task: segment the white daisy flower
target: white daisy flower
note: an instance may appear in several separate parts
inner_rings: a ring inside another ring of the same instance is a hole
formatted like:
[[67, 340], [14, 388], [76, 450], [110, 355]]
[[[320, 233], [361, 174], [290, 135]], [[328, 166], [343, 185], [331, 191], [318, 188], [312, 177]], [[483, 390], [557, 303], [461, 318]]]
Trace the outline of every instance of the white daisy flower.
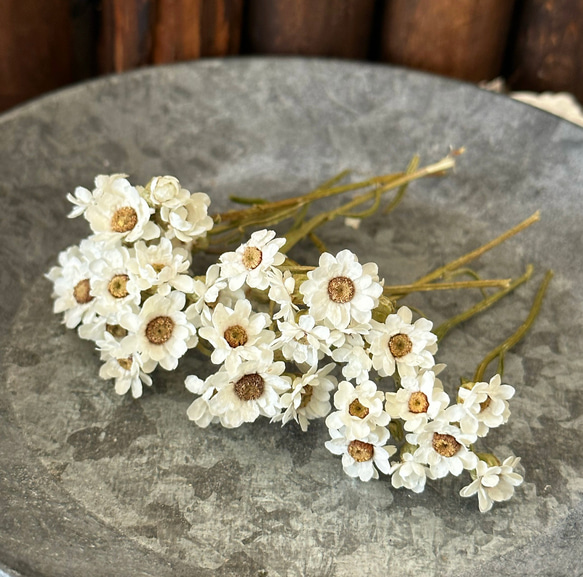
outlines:
[[[208, 230], [213, 227], [213, 220], [208, 214], [208, 208], [210, 205], [210, 199], [207, 194], [201, 192], [191, 194], [187, 197], [181, 193], [179, 202], [173, 203], [167, 202], [160, 207], [159, 212], [161, 219], [167, 226], [165, 234], [166, 238], [171, 240], [175, 238], [184, 243], [190, 243], [199, 238], [205, 237]], [[167, 205], [172, 203], [172, 207]]]
[[101, 352], [101, 356], [105, 363], [100, 367], [99, 376], [104, 379], [115, 379], [115, 390], [118, 395], [123, 395], [130, 391], [134, 399], [141, 396], [143, 391], [143, 385], [152, 386], [152, 380], [148, 373], [151, 373], [156, 367], [157, 363], [153, 361], [148, 362], [145, 367], [139, 355], [129, 356], [123, 356], [123, 352], [118, 341], [111, 334], [106, 332], [103, 339], [97, 342], [97, 346]]
[[[230, 373], [234, 373], [240, 363], [244, 360], [258, 359], [265, 356], [269, 346], [275, 337], [274, 333], [266, 329], [271, 320], [268, 314], [262, 313], [253, 313], [251, 304], [247, 299], [237, 301], [233, 310], [219, 303], [216, 305], [208, 326], [204, 326], [199, 329], [199, 335], [211, 343], [214, 349], [211, 355], [211, 361], [215, 364], [225, 363], [226, 370]], [[272, 355], [271, 350], [268, 355]]]
[[336, 386], [336, 378], [328, 374], [334, 369], [335, 364], [331, 363], [318, 370], [316, 365], [311, 366], [308, 372], [294, 379], [291, 391], [284, 393], [281, 397], [281, 405], [285, 412], [274, 417], [274, 421], [282, 420], [282, 426], [292, 419], [299, 423], [303, 432], [307, 431], [310, 420], [325, 417], [330, 411], [330, 393]]
[[365, 337], [370, 344], [373, 366], [382, 377], [392, 376], [397, 368], [400, 376], [414, 376], [418, 368], [430, 369], [435, 363], [433, 356], [437, 349], [437, 336], [431, 332], [432, 323], [426, 319], [421, 318], [411, 325], [412, 314], [409, 308], [403, 306], [394, 314], [388, 315], [384, 323], [371, 321], [372, 329]]
[[92, 292], [96, 298], [96, 309], [99, 314], [108, 318], [108, 322], [116, 323], [120, 315], [129, 312], [136, 312], [141, 300], [140, 288], [130, 281], [131, 277], [128, 267], [131, 257], [128, 249], [120, 245], [116, 245], [101, 251], [100, 257], [92, 262], [90, 266], [92, 274]]
[[236, 290], [242, 287], [245, 283], [250, 287], [264, 290], [268, 288], [270, 279], [267, 273], [275, 267], [284, 263], [285, 256], [278, 251], [286, 242], [286, 238], [276, 238], [276, 231], [264, 229], [253, 233], [248, 241], [240, 246], [236, 251], [223, 253], [220, 257], [222, 277], [228, 280], [230, 290]]
[[401, 453], [400, 461], [392, 464], [390, 470], [392, 486], [397, 489], [404, 487], [416, 493], [420, 493], [424, 490], [426, 482], [427, 474], [429, 470], [427, 466], [417, 461], [413, 453], [406, 451]]
[[495, 466], [489, 466], [486, 462], [479, 460], [475, 469], [472, 473], [473, 481], [467, 486], [461, 489], [460, 494], [463, 497], [470, 497], [478, 492], [479, 508], [481, 512], [488, 512], [492, 507], [494, 502], [499, 502], [508, 500], [513, 496], [515, 487], [519, 485], [523, 482], [523, 477], [514, 471], [520, 461], [519, 457], [508, 457], [502, 464]]
[[158, 208], [163, 206], [169, 209], [180, 207], [187, 202], [190, 197], [189, 191], [182, 188], [178, 179], [173, 176], [158, 176], [152, 178], [145, 188], [144, 192], [151, 205]]
[[311, 366], [317, 366], [319, 359], [323, 358], [324, 354], [330, 355], [331, 352], [326, 343], [330, 335], [330, 330], [326, 327], [321, 325], [317, 325], [315, 320], [310, 314], [302, 314], [297, 321], [278, 321], [278, 327], [282, 335], [272, 342], [272, 349], [281, 349], [284, 358], [288, 360], [292, 360], [298, 364], [307, 364]]
[[187, 319], [185, 314], [182, 310], [185, 304], [185, 294], [178, 291], [172, 291], [168, 296], [156, 295], [149, 297], [143, 304], [139, 314], [126, 314], [122, 316], [120, 324], [131, 333], [120, 344], [126, 356], [137, 354], [141, 355], [142, 362], [157, 361], [165, 370], [173, 370], [178, 366], [178, 361], [185, 353], [187, 349], [196, 346], [198, 340], [194, 326]]
[[228, 428], [238, 427], [245, 422], [253, 422], [261, 415], [271, 418], [281, 411], [280, 395], [291, 388], [291, 378], [282, 375], [285, 369], [285, 363], [262, 360], [258, 361], [248, 361], [240, 364], [234, 372], [230, 374], [224, 370], [219, 371], [212, 383], [217, 392], [208, 402], [211, 414], [219, 417], [222, 425]]
[[377, 427], [362, 439], [349, 439], [341, 431], [330, 429], [331, 440], [325, 443], [326, 448], [333, 454], [342, 455], [342, 463], [345, 473], [352, 477], [358, 477], [362, 481], [368, 481], [379, 478], [378, 470], [388, 475], [390, 468], [389, 457], [397, 451], [395, 446], [385, 446], [389, 436], [389, 431], [383, 427]]
[[413, 377], [402, 377], [401, 382], [401, 388], [396, 392], [387, 392], [385, 409], [391, 418], [404, 420], [404, 429], [409, 432], [417, 432], [424, 427], [429, 420], [433, 419], [449, 405], [450, 399], [443, 389], [440, 381], [436, 380], [434, 371], [427, 370]]
[[142, 241], [137, 242], [134, 247], [134, 258], [128, 262], [128, 269], [132, 275], [130, 285], [135, 284], [137, 291], [146, 291], [155, 285], [161, 294], [168, 294], [171, 288], [187, 293], [192, 293], [194, 289], [194, 279], [187, 274], [190, 264], [190, 253], [185, 249], [178, 247], [173, 247], [172, 242], [166, 238], [161, 238], [159, 243], [148, 246]]
[[299, 307], [293, 303], [292, 297], [295, 287], [295, 279], [290, 271], [282, 271], [276, 268], [273, 268], [266, 273], [269, 281], [269, 287], [268, 298], [279, 305], [280, 309], [273, 316], [273, 320], [283, 319], [293, 323], [297, 311]]
[[358, 323], [368, 323], [372, 315], [372, 311], [378, 304], [383, 289], [378, 277], [378, 269], [375, 263], [360, 264], [355, 254], [348, 250], [343, 250], [335, 256], [325, 252], [320, 256], [318, 268], [307, 273], [308, 279], [298, 288], [303, 296], [305, 304], [309, 307], [310, 313], [317, 321], [326, 321], [330, 327], [342, 330], [348, 327], [352, 320]]
[[428, 423], [419, 433], [411, 433], [406, 435], [406, 441], [412, 445], [419, 445], [414, 454], [415, 461], [430, 465], [429, 477], [435, 479], [444, 477], [449, 473], [457, 477], [465, 469], [471, 470], [476, 468], [477, 458], [476, 454], [469, 450], [469, 445], [475, 441], [477, 437], [462, 433], [460, 428], [450, 423], [447, 409], [433, 421]]
[[150, 216], [153, 212], [136, 188], [132, 186], [122, 173], [109, 176], [101, 175], [95, 178], [96, 188], [93, 193], [95, 202], [87, 207], [84, 214], [92, 230], [101, 241], [121, 240], [131, 243], [140, 239], [149, 240], [156, 238], [161, 234], [157, 225], [150, 220]]
[[343, 381], [338, 385], [338, 389], [334, 396], [334, 405], [338, 410], [327, 417], [326, 424], [329, 429], [340, 429], [345, 426], [346, 431], [344, 435], [349, 439], [361, 439], [367, 436], [374, 428], [387, 426], [391, 418], [383, 409], [384, 392], [378, 391], [374, 382], [366, 381], [355, 387], [349, 382]]
[[460, 387], [458, 394], [461, 400], [460, 407], [464, 410], [459, 420], [462, 431], [482, 437], [486, 435], [490, 428], [495, 428], [507, 422], [510, 415], [508, 400], [513, 397], [515, 390], [512, 386], [501, 384], [501, 376], [497, 373], [488, 383], [484, 382], [474, 383], [471, 388]]
[[335, 349], [331, 355], [336, 362], [343, 363], [342, 372], [343, 376], [349, 380], [353, 379], [359, 384], [369, 380], [369, 372], [372, 367], [372, 361], [368, 353], [364, 348], [364, 341], [360, 334], [349, 334], [345, 336], [344, 342], [341, 347]]
[[99, 255], [102, 249], [102, 245], [91, 238], [82, 241], [79, 246], [72, 246], [59, 254], [58, 258], [59, 266], [52, 267], [47, 274], [46, 277], [53, 282], [54, 313], [64, 313], [64, 322], [68, 328], [74, 328], [81, 323], [93, 323], [96, 317], [96, 303], [90, 265]]

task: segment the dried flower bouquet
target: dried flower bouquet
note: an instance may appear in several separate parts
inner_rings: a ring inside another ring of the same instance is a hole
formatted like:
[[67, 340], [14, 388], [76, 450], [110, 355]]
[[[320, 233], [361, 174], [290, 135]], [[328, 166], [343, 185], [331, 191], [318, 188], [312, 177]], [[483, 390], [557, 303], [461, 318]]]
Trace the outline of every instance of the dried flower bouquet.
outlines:
[[[420, 169], [416, 156], [405, 171], [341, 185], [348, 175], [345, 171], [306, 194], [270, 203], [263, 199], [232, 198], [247, 207], [209, 217], [210, 198], [202, 192], [191, 194], [172, 176], [155, 177], [144, 187], [131, 185], [125, 175], [97, 176], [93, 191], [80, 187], [67, 197], [74, 205], [70, 217], [85, 216], [93, 234], [59, 254], [59, 263], [46, 276], [54, 283], [54, 313], [63, 313], [67, 328], [76, 328], [80, 337], [94, 341], [103, 361], [99, 376], [114, 380], [116, 393], [140, 397], [157, 366], [172, 371], [189, 349], [199, 349], [218, 370], [204, 380], [195, 375], [187, 377], [185, 387], [196, 396], [186, 413], [201, 428], [217, 422], [229, 429], [265, 417], [285, 425], [294, 419], [305, 432], [313, 419], [324, 418], [331, 437], [325, 444], [332, 454], [341, 455], [344, 472], [365, 482], [389, 474], [393, 487], [422, 492], [427, 480], [469, 472], [473, 480], [461, 490], [462, 497], [478, 494], [480, 511], [489, 511], [494, 502], [508, 500], [523, 477], [516, 471], [520, 458], [509, 456], [502, 461], [492, 453], [481, 452], [475, 444], [492, 429], [507, 422], [514, 388], [500, 381], [505, 352], [522, 338], [536, 317], [552, 273], [547, 273], [534, 300], [530, 315], [514, 333], [492, 350], [478, 366], [471, 380], [463, 379], [452, 401], [440, 379], [445, 366], [434, 361], [438, 344], [450, 330], [492, 306], [531, 277], [532, 265], [518, 278], [482, 279], [467, 265], [539, 219], [537, 213], [492, 241], [406, 285], [390, 285], [380, 278], [377, 263], [362, 263], [348, 248], [331, 255], [316, 234], [317, 227], [336, 218], [362, 219], [376, 212], [395, 210], [413, 179], [444, 174], [454, 166], [457, 150], [438, 162]], [[437, 327], [400, 303], [408, 294], [419, 291], [477, 289], [483, 290], [483, 299]], [[317, 267], [297, 262], [289, 256], [291, 248], [307, 238], [322, 252]], [[338, 206], [309, 216], [308, 209], [320, 200], [348, 193], [354, 194]], [[192, 256], [201, 251], [221, 254], [203, 275]], [[292, 223], [280, 237], [270, 228], [284, 221]], [[498, 373], [484, 381], [486, 369], [498, 358]], [[383, 198], [390, 191], [397, 191], [384, 207]]]

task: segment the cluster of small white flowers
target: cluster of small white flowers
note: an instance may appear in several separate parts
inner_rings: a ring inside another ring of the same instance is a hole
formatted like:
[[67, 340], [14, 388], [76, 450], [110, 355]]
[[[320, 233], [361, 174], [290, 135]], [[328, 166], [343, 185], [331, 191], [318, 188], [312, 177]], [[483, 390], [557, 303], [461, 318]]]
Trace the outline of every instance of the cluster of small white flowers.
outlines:
[[[96, 343], [104, 362], [99, 375], [115, 379], [115, 392], [139, 397], [157, 365], [172, 371], [188, 349], [199, 345], [217, 370], [204, 380], [193, 374], [187, 377], [185, 387], [196, 396], [186, 413], [201, 428], [216, 422], [231, 429], [264, 417], [284, 425], [295, 420], [305, 432], [313, 419], [324, 418], [331, 438], [325, 445], [331, 453], [342, 456], [343, 470], [365, 482], [389, 474], [393, 487], [422, 492], [427, 481], [469, 471], [475, 480], [460, 492], [464, 497], [478, 493], [480, 510], [489, 510], [494, 502], [508, 499], [522, 479], [514, 470], [520, 459], [508, 458], [502, 465], [492, 455], [480, 456], [473, 448], [477, 440], [509, 419], [509, 400], [515, 392], [496, 375], [489, 382], [465, 383], [457, 393], [457, 402], [452, 404], [438, 377], [445, 365], [436, 365], [437, 339], [431, 322], [423, 317], [414, 321], [412, 311], [404, 306], [389, 315], [376, 263], [360, 264], [355, 254], [346, 249], [335, 255], [323, 253], [316, 268], [302, 267], [285, 257], [285, 240], [270, 230], [259, 230], [234, 251], [223, 253], [202, 278], [191, 275], [191, 253], [214, 224], [207, 214], [210, 199], [203, 193], [189, 194], [174, 177], [156, 177], [145, 188], [131, 186], [124, 175], [98, 176], [94, 192], [79, 187], [69, 199], [76, 205], [70, 216], [85, 215], [94, 234], [59, 255], [59, 265], [47, 274], [54, 284], [55, 312], [63, 312], [65, 324]], [[340, 384], [332, 373], [337, 367], [342, 376]]]
[[158, 365], [172, 371], [187, 349], [196, 346], [198, 338], [195, 327], [185, 314], [186, 296], [195, 290], [195, 281], [189, 273], [192, 245], [205, 237], [213, 222], [206, 212], [211, 201], [205, 193], [192, 194], [183, 188], [175, 177], [155, 177], [145, 188], [132, 186], [125, 175], [96, 176], [94, 191], [79, 187], [67, 198], [75, 205], [69, 217], [85, 216], [93, 233], [77, 246], [70, 247], [59, 255], [59, 266], [53, 267], [46, 276], [53, 282], [54, 312], [63, 314], [67, 328], [76, 328], [81, 337], [95, 342], [104, 363], [99, 374], [106, 379], [114, 378], [116, 392], [123, 395], [130, 390], [133, 397], [141, 397], [143, 385], [152, 385], [151, 373]]

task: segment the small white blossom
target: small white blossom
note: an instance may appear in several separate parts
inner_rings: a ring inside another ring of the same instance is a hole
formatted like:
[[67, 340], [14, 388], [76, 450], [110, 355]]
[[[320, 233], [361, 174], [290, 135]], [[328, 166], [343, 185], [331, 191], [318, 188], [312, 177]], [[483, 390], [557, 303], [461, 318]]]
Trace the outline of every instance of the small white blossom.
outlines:
[[270, 316], [264, 313], [253, 313], [251, 303], [246, 299], [238, 301], [233, 309], [217, 304], [212, 314], [209, 324], [199, 329], [199, 335], [211, 343], [214, 349], [211, 355], [211, 361], [215, 364], [225, 363], [225, 367], [228, 372], [234, 373], [240, 363], [244, 360], [258, 359], [265, 356], [268, 347], [275, 337], [274, 333], [266, 328], [270, 322]]
[[510, 415], [508, 400], [513, 397], [515, 390], [512, 386], [501, 384], [501, 376], [497, 374], [488, 382], [475, 382], [470, 389], [464, 387], [460, 388], [458, 394], [461, 400], [460, 406], [463, 410], [458, 420], [462, 431], [482, 437], [486, 435], [490, 428], [495, 428], [507, 422]]
[[155, 286], [158, 292], [167, 295], [172, 288], [185, 293], [191, 293], [194, 289], [194, 279], [187, 273], [190, 265], [190, 255], [188, 251], [180, 247], [173, 247], [171, 241], [166, 238], [161, 238], [159, 243], [148, 246], [142, 241], [137, 242], [134, 247], [134, 254], [132, 259], [128, 261], [127, 267], [132, 276], [129, 287], [135, 286], [138, 292], [147, 290]]
[[281, 405], [285, 412], [274, 417], [274, 421], [282, 420], [282, 426], [292, 419], [299, 423], [303, 432], [307, 431], [310, 420], [325, 417], [330, 412], [331, 406], [329, 401], [331, 392], [336, 386], [336, 378], [328, 374], [334, 369], [334, 364], [330, 363], [317, 371], [317, 365], [312, 366], [307, 373], [294, 379], [291, 391], [283, 394], [281, 398]]
[[139, 354], [143, 363], [147, 363], [151, 360], [158, 362], [165, 370], [173, 370], [177, 367], [178, 361], [185, 353], [187, 349], [196, 346], [198, 340], [194, 326], [188, 321], [185, 314], [182, 310], [185, 304], [185, 294], [178, 291], [173, 291], [167, 296], [157, 294], [150, 297], [144, 302], [139, 314], [126, 314], [121, 317], [120, 324], [131, 333], [120, 342], [126, 356]]
[[446, 410], [433, 421], [429, 422], [419, 433], [411, 433], [406, 435], [407, 442], [413, 445], [419, 445], [414, 454], [415, 461], [429, 465], [429, 476], [433, 479], [441, 478], [450, 473], [455, 476], [459, 476], [464, 469], [470, 470], [476, 468], [477, 456], [469, 448], [470, 444], [476, 440], [476, 436], [466, 435], [456, 426], [449, 422], [450, 413]]
[[440, 381], [435, 379], [435, 373], [429, 370], [412, 377], [402, 377], [401, 382], [401, 388], [396, 392], [387, 392], [385, 409], [391, 418], [404, 420], [404, 429], [409, 432], [417, 432], [425, 426], [429, 419], [433, 419], [449, 405], [450, 399], [443, 389]]
[[343, 250], [335, 256], [325, 252], [320, 256], [319, 265], [316, 269], [307, 273], [308, 280], [301, 284], [299, 291], [304, 297], [305, 304], [309, 307], [310, 313], [317, 321], [324, 321], [332, 328], [343, 330], [347, 328], [352, 321], [360, 324], [369, 322], [372, 316], [372, 311], [378, 304], [383, 289], [378, 277], [378, 266], [374, 263], [359, 264], [355, 254], [348, 250]]
[[392, 464], [390, 472], [391, 476], [391, 481], [394, 488], [398, 489], [404, 487], [416, 493], [420, 493], [424, 490], [429, 469], [426, 465], [417, 461], [413, 453], [407, 451], [402, 453], [399, 461]]
[[378, 372], [381, 377], [392, 376], [397, 368], [400, 376], [414, 376], [418, 368], [430, 369], [435, 363], [433, 356], [437, 349], [437, 336], [431, 332], [432, 323], [426, 319], [421, 318], [411, 325], [412, 317], [411, 310], [403, 306], [394, 314], [388, 315], [384, 323], [371, 320], [372, 329], [365, 337], [370, 344], [373, 366]]
[[286, 238], [276, 238], [275, 231], [264, 229], [253, 233], [248, 241], [240, 246], [236, 251], [223, 253], [220, 258], [221, 266], [221, 275], [228, 280], [230, 290], [236, 290], [242, 287], [245, 283], [250, 287], [264, 290], [268, 288], [270, 279], [267, 273], [284, 262], [285, 256], [278, 251], [286, 242]]
[[143, 385], [152, 386], [152, 380], [148, 373], [151, 373], [156, 367], [157, 363], [153, 361], [149, 361], [146, 365], [143, 364], [140, 355], [129, 356], [125, 356], [119, 342], [111, 334], [106, 332], [101, 340], [97, 342], [98, 349], [101, 351], [101, 357], [105, 362], [100, 369], [99, 376], [104, 379], [115, 379], [115, 390], [117, 394], [123, 395], [130, 391], [134, 399], [142, 396]]
[[292, 360], [298, 364], [307, 364], [311, 366], [317, 366], [319, 359], [323, 358], [324, 354], [331, 354], [326, 342], [330, 335], [330, 331], [327, 327], [320, 325], [316, 325], [315, 319], [308, 314], [304, 314], [299, 317], [298, 322], [279, 321], [278, 325], [281, 335], [272, 344], [272, 348], [276, 349], [280, 348], [284, 357], [288, 360]]
[[84, 214], [92, 230], [100, 240], [109, 241], [121, 240], [132, 243], [140, 239], [149, 240], [156, 238], [161, 234], [157, 225], [150, 220], [150, 216], [153, 212], [136, 188], [132, 186], [122, 173], [109, 176], [103, 175], [97, 176], [95, 180], [96, 188], [93, 192], [94, 202], [87, 207]]
[[210, 205], [210, 199], [207, 194], [199, 192], [191, 194], [184, 190], [188, 195], [183, 194], [180, 198], [180, 202], [173, 203], [172, 207], [166, 205], [169, 203], [164, 204], [159, 208], [161, 220], [166, 224], [166, 228], [165, 237], [171, 240], [175, 238], [184, 243], [190, 243], [198, 239], [206, 236], [207, 231], [213, 227], [213, 220], [208, 214], [208, 208]]
[[490, 466], [485, 462], [481, 460], [477, 461], [476, 469], [472, 473], [473, 481], [467, 486], [461, 489], [460, 494], [463, 497], [470, 497], [478, 492], [479, 508], [481, 512], [488, 512], [492, 507], [494, 502], [499, 502], [508, 500], [513, 496], [515, 488], [523, 482], [523, 477], [514, 471], [520, 461], [520, 458], [514, 457], [508, 457], [501, 465], [495, 466]]
[[59, 254], [58, 258], [59, 266], [52, 267], [46, 276], [53, 282], [54, 313], [64, 313], [64, 322], [68, 328], [76, 328], [80, 323], [87, 324], [93, 323], [96, 317], [96, 302], [90, 265], [99, 255], [103, 246], [92, 239], [84, 239], [79, 246], [74, 245]]
[[253, 422], [261, 415], [268, 417], [273, 417], [281, 411], [280, 395], [291, 387], [291, 378], [281, 375], [285, 369], [285, 363], [262, 359], [258, 361], [248, 361], [240, 364], [234, 372], [230, 374], [222, 369], [212, 381], [212, 385], [217, 392], [208, 402], [210, 414], [218, 416], [222, 425], [228, 428], [238, 427], [245, 422]]
[[269, 281], [269, 287], [268, 298], [279, 305], [280, 309], [273, 316], [273, 320], [283, 319], [292, 323], [299, 307], [293, 303], [292, 297], [295, 286], [295, 280], [292, 274], [289, 270], [283, 272], [277, 268], [273, 268], [266, 273]]
[[75, 188], [74, 195], [67, 194], [67, 200], [75, 205], [68, 216], [70, 218], [75, 218], [84, 214], [87, 208], [95, 203], [95, 198], [91, 191], [83, 187], [80, 186]]
[[385, 446], [389, 438], [389, 431], [383, 427], [377, 427], [366, 436], [360, 439], [353, 439], [346, 437], [340, 430], [330, 429], [331, 440], [325, 443], [326, 448], [333, 454], [342, 455], [342, 463], [345, 473], [351, 477], [358, 477], [362, 481], [368, 481], [379, 478], [378, 470], [388, 475], [390, 468], [389, 457], [397, 451], [395, 446]]
[[333, 351], [331, 356], [336, 362], [343, 363], [342, 372], [343, 376], [349, 380], [353, 379], [359, 384], [369, 380], [369, 372], [372, 367], [372, 361], [368, 353], [364, 348], [364, 341], [359, 333], [345, 335], [344, 343]]
[[343, 381], [338, 385], [338, 389], [334, 396], [334, 405], [338, 410], [327, 417], [326, 424], [329, 429], [340, 429], [345, 426], [345, 436], [350, 439], [361, 439], [365, 437], [375, 428], [387, 426], [391, 418], [383, 409], [384, 392], [378, 391], [374, 382], [366, 381], [355, 387], [347, 381]]
[[158, 176], [151, 179], [145, 189], [145, 194], [152, 206], [158, 208], [163, 206], [169, 209], [177, 208], [184, 204], [190, 197], [190, 192], [182, 188], [178, 179], [172, 176]]

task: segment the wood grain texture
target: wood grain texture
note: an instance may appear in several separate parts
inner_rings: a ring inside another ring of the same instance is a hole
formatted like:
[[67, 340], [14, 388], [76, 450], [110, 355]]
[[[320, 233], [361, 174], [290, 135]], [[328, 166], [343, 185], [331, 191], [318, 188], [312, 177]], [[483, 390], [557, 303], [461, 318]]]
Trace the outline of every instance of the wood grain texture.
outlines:
[[248, 49], [253, 53], [314, 55], [348, 58], [366, 58], [369, 51], [375, 4], [374, 0], [248, 0], [248, 17], [245, 29]]
[[155, 0], [102, 0], [102, 15], [99, 51], [100, 70], [102, 73], [119, 72], [132, 69], [149, 63], [151, 58], [152, 29], [155, 4]]
[[153, 53], [152, 61], [156, 64], [193, 59], [203, 56], [221, 56], [239, 53], [243, 8], [243, 0], [157, 0], [156, 21], [154, 30]]
[[72, 55], [71, 30], [69, 16], [69, 0], [0, 0], [0, 111], [27, 99], [61, 86], [72, 81]]
[[583, 102], [583, 0], [524, 0], [519, 17], [517, 38], [513, 51], [512, 66], [508, 81], [513, 89], [541, 91], [568, 91], [574, 93], [579, 100]]
[[515, 0], [386, 0], [382, 26], [381, 51], [383, 60], [402, 65], [475, 82], [495, 78], [500, 72]]

